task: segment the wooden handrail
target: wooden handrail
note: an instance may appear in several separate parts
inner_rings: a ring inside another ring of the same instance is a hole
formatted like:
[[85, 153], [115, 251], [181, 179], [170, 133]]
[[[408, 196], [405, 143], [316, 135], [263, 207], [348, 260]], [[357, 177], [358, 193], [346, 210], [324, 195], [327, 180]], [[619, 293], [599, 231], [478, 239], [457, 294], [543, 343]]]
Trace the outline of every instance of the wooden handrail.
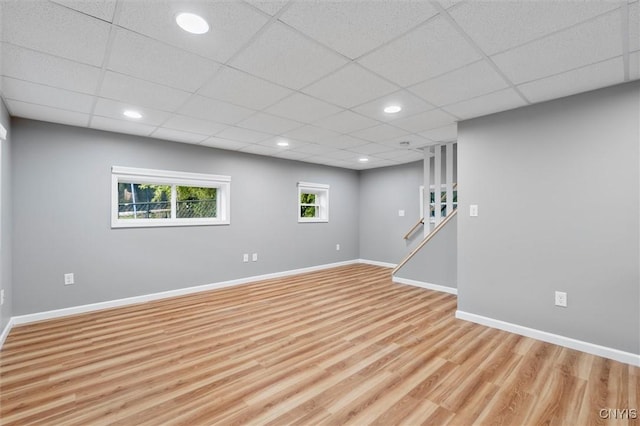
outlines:
[[419, 226], [424, 224], [424, 218], [421, 218], [402, 238], [406, 240], [410, 238], [410, 237], [415, 231]]
[[423, 247], [453, 218], [457, 213], [457, 208], [451, 211], [425, 238], [420, 242], [416, 248], [412, 251], [392, 270], [391, 274], [394, 275], [400, 269]]

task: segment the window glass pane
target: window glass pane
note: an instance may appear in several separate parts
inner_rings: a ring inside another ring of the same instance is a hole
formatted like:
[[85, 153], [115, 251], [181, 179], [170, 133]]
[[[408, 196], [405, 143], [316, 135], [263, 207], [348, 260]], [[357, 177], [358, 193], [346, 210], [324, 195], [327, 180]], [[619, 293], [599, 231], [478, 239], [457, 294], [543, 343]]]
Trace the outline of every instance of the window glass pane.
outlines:
[[118, 185], [118, 218], [123, 219], [162, 219], [171, 217], [171, 186], [167, 185], [162, 185], [140, 184], [120, 182]]
[[184, 186], [177, 186], [176, 189], [177, 194], [176, 207], [177, 218], [213, 218], [217, 217], [217, 188]]
[[303, 204], [316, 204], [316, 194], [310, 193], [301, 193], [300, 196], [300, 203]]
[[309, 217], [311, 218], [318, 217], [319, 208], [318, 208], [314, 206], [302, 206], [301, 205], [300, 210], [301, 208], [300, 217]]

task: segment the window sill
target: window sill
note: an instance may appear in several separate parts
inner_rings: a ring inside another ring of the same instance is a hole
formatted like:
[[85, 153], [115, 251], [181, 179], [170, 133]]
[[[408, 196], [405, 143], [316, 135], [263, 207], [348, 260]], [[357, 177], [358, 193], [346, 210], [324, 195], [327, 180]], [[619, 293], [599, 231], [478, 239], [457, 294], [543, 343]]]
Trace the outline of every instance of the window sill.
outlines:
[[142, 219], [134, 220], [116, 220], [111, 222], [111, 228], [136, 228], [159, 227], [172, 227], [195, 226], [208, 226], [229, 225], [231, 221], [227, 220], [172, 220], [154, 219], [148, 220]]
[[299, 218], [298, 221], [300, 223], [328, 223], [329, 221], [328, 219], [316, 218]]

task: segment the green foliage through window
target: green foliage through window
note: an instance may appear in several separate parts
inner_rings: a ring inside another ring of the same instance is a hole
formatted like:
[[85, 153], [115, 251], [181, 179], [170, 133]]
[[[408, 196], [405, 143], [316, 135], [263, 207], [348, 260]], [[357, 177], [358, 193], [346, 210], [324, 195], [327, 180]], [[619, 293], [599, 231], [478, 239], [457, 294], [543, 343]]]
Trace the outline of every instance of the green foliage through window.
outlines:
[[317, 199], [317, 195], [312, 193], [300, 193], [300, 217], [318, 217], [319, 209], [319, 205], [316, 203]]
[[171, 186], [167, 185], [137, 184], [131, 183], [118, 183], [118, 200], [119, 204], [118, 215], [119, 219], [139, 219], [143, 218], [158, 219], [171, 217]]
[[217, 188], [181, 186], [177, 186], [177, 218], [201, 218], [216, 217], [217, 201]]
[[[137, 184], [120, 182], [118, 186], [118, 218], [123, 219], [162, 219], [171, 218], [172, 185]], [[184, 186], [176, 186], [176, 218], [217, 218], [217, 188]]]

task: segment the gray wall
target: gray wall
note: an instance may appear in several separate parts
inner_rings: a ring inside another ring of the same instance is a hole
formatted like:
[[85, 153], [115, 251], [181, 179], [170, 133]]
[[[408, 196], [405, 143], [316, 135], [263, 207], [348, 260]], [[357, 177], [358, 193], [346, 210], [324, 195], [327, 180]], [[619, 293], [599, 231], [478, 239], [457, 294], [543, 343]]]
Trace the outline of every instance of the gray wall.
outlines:
[[[403, 235], [420, 219], [419, 188], [423, 183], [423, 162], [416, 162], [403, 165], [374, 169], [360, 172], [360, 258], [368, 260], [397, 264], [422, 240], [423, 235], [422, 228], [416, 231], [410, 240], [403, 240]], [[456, 261], [457, 253], [456, 224], [454, 219], [432, 240], [398, 272], [397, 276], [433, 284], [456, 287]], [[405, 210], [405, 217], [398, 216], [399, 210]]]
[[0, 98], [0, 122], [7, 130], [7, 140], [0, 142], [1, 146], [0, 181], [0, 266], [0, 288], [5, 289], [5, 301], [4, 305], [0, 306], [0, 332], [4, 329], [13, 314], [12, 299], [12, 221], [11, 178], [11, 139], [12, 139], [10, 118], [3, 101]]
[[[373, 169], [361, 172], [360, 177], [360, 258], [370, 260], [391, 263], [398, 263], [410, 250], [415, 245], [415, 241], [407, 242], [401, 238], [420, 218], [419, 193], [419, 187], [423, 182], [423, 166], [421, 161], [397, 166]], [[405, 210], [405, 217], [398, 216], [399, 210]]]
[[[412, 258], [396, 273], [396, 277], [409, 279], [453, 288], [457, 288], [457, 215], [446, 225]], [[419, 231], [414, 239], [418, 241], [422, 239], [422, 233]]]
[[[13, 119], [14, 233], [14, 316], [110, 300], [353, 259], [358, 258], [358, 174], [354, 171], [237, 153], [208, 148], [20, 119]], [[231, 225], [124, 229], [110, 229], [111, 165], [231, 175]], [[297, 223], [297, 185], [298, 180], [330, 185], [330, 223]], [[63, 286], [63, 273], [75, 272], [76, 285]], [[259, 253], [259, 262], [242, 263], [242, 253]]]
[[[460, 123], [458, 138], [460, 212], [458, 220], [458, 282], [460, 310], [633, 353], [640, 353], [639, 194], [639, 162], [640, 84], [635, 82]], [[568, 308], [554, 307], [555, 290], [568, 292]], [[479, 217], [468, 217], [469, 204], [479, 204]]]

